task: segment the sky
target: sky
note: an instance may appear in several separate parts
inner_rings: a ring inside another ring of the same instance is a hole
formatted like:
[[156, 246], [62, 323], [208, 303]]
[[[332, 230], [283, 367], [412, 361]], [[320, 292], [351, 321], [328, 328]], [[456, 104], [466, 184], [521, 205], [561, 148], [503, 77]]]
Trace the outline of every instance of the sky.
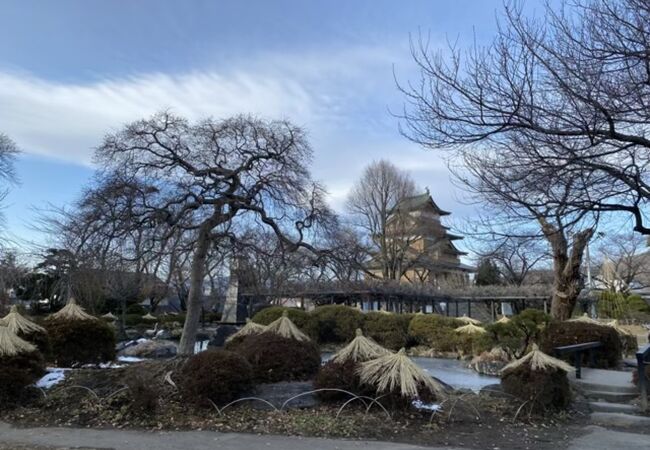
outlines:
[[59, 1], [3, 0], [0, 4], [0, 131], [10, 136], [22, 150], [16, 168], [20, 183], [12, 188], [3, 208], [9, 234], [18, 240], [43, 242], [46, 238], [31, 227], [38, 210], [50, 205], [63, 206], [75, 200], [93, 175], [92, 155], [104, 135], [130, 122], [166, 109], [194, 120], [205, 117], [223, 118], [237, 113], [250, 113], [261, 117], [288, 119], [307, 129], [315, 155], [311, 172], [326, 185], [332, 206], [342, 212], [347, 192], [369, 162], [384, 158], [409, 171], [420, 187], [428, 187], [438, 205], [460, 220], [474, 211], [451, 181], [449, 171], [440, 155], [423, 149], [400, 135], [396, 115], [404, 104], [394, 79], [404, 82], [418, 78], [409, 51], [409, 38], [421, 34], [428, 36], [431, 49], [444, 49], [449, 41], [485, 43], [493, 36], [503, 0], [315, 1], [264, 0], [212, 1], [121, 0], [105, 1]]

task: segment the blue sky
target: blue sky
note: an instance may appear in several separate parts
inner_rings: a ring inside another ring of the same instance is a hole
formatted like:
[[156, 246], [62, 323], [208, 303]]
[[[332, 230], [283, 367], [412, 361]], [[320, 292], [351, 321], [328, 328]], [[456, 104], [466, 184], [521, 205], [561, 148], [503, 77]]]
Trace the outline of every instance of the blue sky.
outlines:
[[55, 1], [4, 0], [0, 5], [0, 130], [14, 139], [24, 152], [16, 165], [21, 184], [13, 189], [4, 208], [9, 232], [17, 238], [40, 241], [45, 239], [29, 228], [35, 209], [51, 203], [62, 206], [75, 198], [92, 175], [92, 152], [106, 132], [165, 108], [190, 118], [221, 117], [239, 113], [290, 119], [308, 130], [315, 153], [313, 172], [328, 187], [332, 204], [340, 210], [349, 188], [367, 163], [383, 157], [410, 171], [421, 187], [428, 186], [438, 204], [460, 218], [471, 214], [472, 208], [462, 203], [462, 194], [452, 187], [447, 169], [439, 156], [423, 150], [398, 135], [397, 121], [388, 111], [399, 111], [402, 101], [393, 81], [393, 66], [400, 80], [415, 79], [409, 52], [409, 35], [430, 32], [431, 47], [443, 47], [448, 40], [485, 42], [493, 35], [502, 0], [356, 1], [97, 1]]

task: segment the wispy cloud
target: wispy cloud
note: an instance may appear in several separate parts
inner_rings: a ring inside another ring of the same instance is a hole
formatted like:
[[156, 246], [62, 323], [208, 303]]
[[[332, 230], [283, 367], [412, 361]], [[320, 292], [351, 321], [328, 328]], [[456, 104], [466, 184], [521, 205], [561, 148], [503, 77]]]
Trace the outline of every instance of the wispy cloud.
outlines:
[[46, 80], [25, 74], [0, 72], [0, 127], [28, 153], [84, 164], [91, 164], [93, 149], [100, 144], [103, 135], [127, 122], [148, 116], [162, 109], [168, 109], [192, 119], [208, 116], [223, 117], [240, 113], [250, 113], [266, 117], [287, 118], [308, 129], [315, 152], [314, 172], [329, 188], [333, 205], [340, 210], [349, 189], [365, 165], [373, 160], [385, 158], [412, 172], [418, 183], [435, 191], [445, 208], [452, 208], [455, 196], [444, 163], [439, 156], [427, 152], [398, 135], [396, 121], [388, 112], [389, 107], [399, 106], [400, 99], [393, 82], [392, 65], [407, 66], [408, 52], [405, 48], [359, 47], [295, 55], [283, 54], [264, 55], [237, 62], [226, 68], [218, 67], [176, 75], [153, 73], [84, 84], [72, 84]]

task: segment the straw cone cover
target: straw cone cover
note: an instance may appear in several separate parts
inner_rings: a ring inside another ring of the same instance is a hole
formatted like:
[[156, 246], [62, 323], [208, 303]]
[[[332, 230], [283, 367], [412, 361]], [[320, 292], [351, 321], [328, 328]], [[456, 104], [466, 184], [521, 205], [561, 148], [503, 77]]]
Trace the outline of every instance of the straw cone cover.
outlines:
[[379, 393], [388, 392], [399, 392], [402, 397], [413, 398], [418, 396], [418, 387], [423, 387], [435, 394], [441, 396], [445, 396], [445, 390], [443, 386], [414, 363], [406, 354], [404, 347], [397, 353], [391, 353], [376, 359], [362, 363], [358, 370], [361, 382], [375, 387]]
[[471, 323], [468, 323], [468, 324], [455, 329], [455, 332], [465, 334], [482, 334], [487, 332], [484, 328], [478, 326]]
[[269, 324], [266, 331], [272, 332], [284, 337], [293, 339], [301, 341], [308, 341], [311, 339], [305, 334], [289, 319], [287, 311], [283, 311], [283, 313], [281, 317]]
[[502, 317], [498, 319], [495, 323], [508, 323], [512, 320], [511, 319], [504, 315]]
[[110, 320], [115, 320], [118, 318], [110, 312], [107, 312], [109, 313], [103, 315], [102, 318], [104, 318]]
[[348, 361], [363, 362], [387, 355], [391, 353], [389, 350], [381, 346], [369, 338], [364, 336], [361, 329], [356, 329], [356, 337], [346, 346], [333, 355], [332, 360], [337, 363], [343, 363]]
[[6, 326], [0, 326], [0, 357], [9, 357], [24, 353], [32, 352], [36, 350], [35, 346], [19, 337]]
[[605, 325], [609, 327], [614, 328], [619, 334], [623, 335], [627, 335], [634, 336], [634, 333], [622, 327], [618, 321], [619, 320], [613, 320], [611, 321], [606, 323]]
[[95, 317], [85, 312], [83, 308], [77, 304], [75, 298], [70, 298], [67, 304], [59, 311], [51, 315], [50, 318], [54, 319], [69, 320], [97, 320]]
[[157, 320], [157, 318], [153, 315], [150, 313], [148, 313], [143, 316], [142, 315], [142, 319], [147, 320]]
[[595, 324], [599, 325], [603, 325], [602, 323], [596, 320], [589, 317], [587, 313], [585, 313], [581, 316], [576, 318], [569, 319], [568, 322], [581, 322]]
[[0, 326], [5, 326], [14, 333], [17, 334], [21, 333], [25, 335], [37, 332], [45, 332], [44, 328], [31, 321], [20, 314], [16, 305], [11, 306], [10, 313], [0, 320]]
[[512, 370], [524, 365], [528, 365], [532, 371], [542, 371], [552, 369], [562, 370], [566, 372], [570, 372], [575, 370], [570, 364], [546, 354], [539, 350], [537, 345], [533, 343], [532, 351], [523, 357], [510, 363], [502, 369], [502, 373]]
[[462, 316], [455, 319], [458, 320], [464, 323], [468, 324], [472, 324], [477, 325], [481, 323], [481, 321], [468, 317], [466, 314]]
[[247, 318], [246, 323], [242, 328], [235, 333], [230, 336], [226, 339], [226, 342], [230, 342], [234, 339], [251, 335], [261, 334], [267, 331], [267, 326], [262, 325], [254, 322]]

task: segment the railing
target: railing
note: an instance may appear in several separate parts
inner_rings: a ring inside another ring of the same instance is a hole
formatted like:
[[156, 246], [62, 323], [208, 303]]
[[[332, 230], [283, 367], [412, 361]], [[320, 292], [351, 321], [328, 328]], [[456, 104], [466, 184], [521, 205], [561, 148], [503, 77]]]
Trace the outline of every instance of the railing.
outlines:
[[648, 409], [648, 386], [650, 382], [646, 376], [646, 367], [650, 366], [650, 343], [636, 352], [638, 376], [638, 381], [641, 398], [640, 408], [645, 413]]
[[576, 378], [581, 379], [582, 355], [584, 352], [588, 352], [588, 357], [591, 365], [594, 366], [594, 355], [593, 350], [602, 346], [602, 342], [595, 341], [584, 343], [571, 345], [556, 347], [554, 349], [555, 355], [560, 356], [566, 354], [574, 353], [574, 362], [576, 370]]

